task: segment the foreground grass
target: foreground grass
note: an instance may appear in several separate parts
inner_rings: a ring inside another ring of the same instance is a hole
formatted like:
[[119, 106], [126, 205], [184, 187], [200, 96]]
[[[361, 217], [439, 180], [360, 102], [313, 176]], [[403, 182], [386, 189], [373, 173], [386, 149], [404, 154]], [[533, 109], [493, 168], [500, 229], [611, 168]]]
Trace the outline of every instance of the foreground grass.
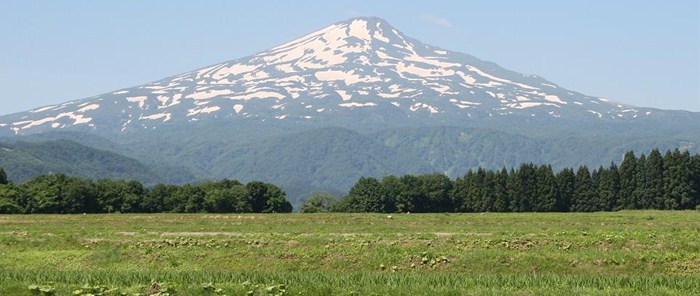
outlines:
[[124, 294], [147, 293], [154, 282], [176, 295], [333, 295], [508, 295], [695, 295], [700, 294], [700, 212], [672, 212], [642, 211], [636, 212], [577, 214], [400, 214], [391, 216], [375, 214], [259, 215], [92, 215], [0, 216], [0, 295], [30, 295], [29, 285], [45, 285], [61, 296], [82, 288], [115, 289]]

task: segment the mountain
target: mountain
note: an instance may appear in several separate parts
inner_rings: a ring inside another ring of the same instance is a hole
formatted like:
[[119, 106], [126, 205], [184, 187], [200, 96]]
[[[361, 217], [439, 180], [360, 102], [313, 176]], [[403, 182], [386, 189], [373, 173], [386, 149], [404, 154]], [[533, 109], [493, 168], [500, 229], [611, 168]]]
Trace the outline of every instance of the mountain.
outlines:
[[150, 184], [162, 182], [162, 178], [147, 166], [136, 160], [111, 152], [92, 148], [65, 140], [47, 141], [39, 143], [22, 142], [8, 143], [0, 143], [0, 166], [6, 170], [11, 181], [20, 183], [27, 181], [37, 176], [55, 173], [64, 173], [81, 177], [97, 179], [103, 178], [126, 179], [137, 179]]
[[133, 158], [145, 164], [167, 181], [180, 183], [204, 179], [235, 178], [243, 181], [258, 180], [280, 184], [297, 202], [313, 190], [346, 191], [359, 176], [381, 176], [391, 174], [443, 172], [454, 178], [479, 165], [488, 168], [513, 167], [523, 162], [550, 163], [556, 168], [581, 165], [597, 166], [620, 160], [625, 151], [647, 152], [653, 148], [681, 148], [700, 153], [700, 113], [638, 107], [569, 90], [538, 76], [517, 73], [469, 55], [425, 44], [409, 37], [379, 18], [356, 18], [339, 23], [254, 55], [206, 67], [153, 82], [92, 97], [0, 117], [0, 136], [17, 141], [68, 140]]
[[[380, 18], [358, 18], [335, 24], [269, 50], [244, 58], [214, 65], [147, 84], [85, 99], [39, 108], [26, 112], [0, 117], [0, 127], [8, 134], [25, 134], [65, 129], [112, 134], [159, 128], [163, 126], [225, 118], [232, 124], [242, 120], [300, 122], [325, 126], [333, 125], [370, 126], [377, 124], [396, 125], [414, 124], [461, 125], [466, 121], [475, 121], [490, 117], [543, 117], [548, 119], [618, 121], [638, 121], [679, 115], [667, 111], [636, 107], [606, 99], [587, 96], [561, 87], [538, 76], [519, 74], [471, 56], [428, 45], [406, 36]], [[682, 115], [698, 121], [698, 114], [686, 112]]]

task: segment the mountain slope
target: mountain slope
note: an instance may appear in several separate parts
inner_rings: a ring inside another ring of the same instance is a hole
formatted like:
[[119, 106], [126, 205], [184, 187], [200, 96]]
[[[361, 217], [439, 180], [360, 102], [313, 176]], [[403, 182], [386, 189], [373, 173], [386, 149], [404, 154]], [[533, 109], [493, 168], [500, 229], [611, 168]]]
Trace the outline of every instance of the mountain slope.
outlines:
[[[6, 134], [25, 134], [64, 129], [112, 134], [126, 133], [202, 121], [223, 120], [230, 125], [246, 120], [258, 122], [282, 121], [288, 124], [306, 123], [321, 126], [342, 126], [360, 128], [380, 124], [392, 126], [413, 125], [461, 125], [493, 117], [519, 120], [528, 117], [546, 118], [554, 122], [558, 119], [601, 122], [620, 121], [636, 122], [674, 117], [681, 113], [625, 105], [608, 99], [591, 97], [563, 88], [538, 76], [520, 74], [471, 56], [434, 47], [408, 37], [379, 18], [358, 18], [338, 23], [255, 55], [207, 67], [140, 86], [120, 90], [90, 98], [0, 117], [0, 129]], [[698, 113], [684, 112], [693, 122], [700, 121]]]
[[377, 139], [389, 147], [402, 151], [406, 154], [419, 156], [417, 160], [428, 164], [434, 171], [443, 172], [453, 178], [463, 175], [467, 170], [481, 167], [491, 169], [508, 168], [524, 163], [551, 164], [555, 170], [583, 165], [595, 167], [621, 161], [624, 153], [628, 151], [634, 151], [638, 154], [647, 153], [654, 148], [664, 150], [677, 148], [686, 149], [692, 152], [700, 152], [700, 134], [690, 138], [633, 136], [617, 134], [593, 137], [556, 134], [557, 135], [538, 136], [517, 134], [482, 128], [444, 127], [421, 127], [411, 128], [390, 129], [371, 134], [370, 137]]
[[95, 179], [104, 178], [127, 179], [135, 179], [150, 184], [162, 182], [162, 178], [145, 165], [133, 159], [111, 152], [95, 149], [65, 140], [57, 140], [38, 143], [20, 142], [0, 144], [0, 167], [4, 168], [13, 182], [24, 182], [37, 176], [55, 173], [63, 173], [76, 176]]
[[378, 141], [350, 130], [339, 128], [326, 128], [286, 136], [273, 138], [260, 142], [252, 142], [218, 155], [212, 162], [211, 170], [213, 174], [243, 180], [274, 180], [281, 184], [307, 184], [320, 188], [344, 189], [350, 187], [360, 176], [380, 176], [384, 175], [428, 171], [431, 167], [417, 159], [410, 162], [404, 161], [411, 156], [391, 148]]

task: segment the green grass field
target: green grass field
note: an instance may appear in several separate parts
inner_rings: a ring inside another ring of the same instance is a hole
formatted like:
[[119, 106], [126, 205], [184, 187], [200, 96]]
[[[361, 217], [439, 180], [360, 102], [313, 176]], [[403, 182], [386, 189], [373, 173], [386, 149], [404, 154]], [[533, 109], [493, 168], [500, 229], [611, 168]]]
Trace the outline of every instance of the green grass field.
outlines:
[[[700, 212], [639, 211], [633, 212], [578, 214], [395, 214], [391, 216], [376, 214], [351, 214], [221, 215], [209, 214], [0, 216], [0, 295], [90, 294], [99, 295], [143, 295], [159, 290], [161, 295], [572, 295], [700, 295]], [[156, 282], [161, 289], [150, 289]]]

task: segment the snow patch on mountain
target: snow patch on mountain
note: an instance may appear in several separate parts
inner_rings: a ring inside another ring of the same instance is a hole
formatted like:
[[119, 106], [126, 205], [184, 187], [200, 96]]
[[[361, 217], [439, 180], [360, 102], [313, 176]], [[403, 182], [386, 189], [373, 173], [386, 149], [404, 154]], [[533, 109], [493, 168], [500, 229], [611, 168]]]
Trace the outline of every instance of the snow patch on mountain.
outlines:
[[206, 67], [147, 84], [77, 101], [38, 108], [24, 113], [10, 115], [0, 118], [0, 127], [11, 130], [15, 133], [82, 126], [123, 131], [133, 128], [153, 127], [164, 122], [187, 122], [218, 118], [291, 119], [332, 118], [338, 114], [351, 115], [357, 108], [387, 112], [392, 109], [407, 117], [431, 120], [459, 120], [498, 116], [547, 116], [553, 118], [579, 117], [594, 120], [604, 119], [619, 120], [650, 116], [652, 111], [620, 104], [608, 99], [585, 96], [562, 88], [537, 76], [518, 74], [470, 56], [437, 48], [405, 36], [383, 20], [375, 18], [357, 18], [335, 24], [255, 55]]

